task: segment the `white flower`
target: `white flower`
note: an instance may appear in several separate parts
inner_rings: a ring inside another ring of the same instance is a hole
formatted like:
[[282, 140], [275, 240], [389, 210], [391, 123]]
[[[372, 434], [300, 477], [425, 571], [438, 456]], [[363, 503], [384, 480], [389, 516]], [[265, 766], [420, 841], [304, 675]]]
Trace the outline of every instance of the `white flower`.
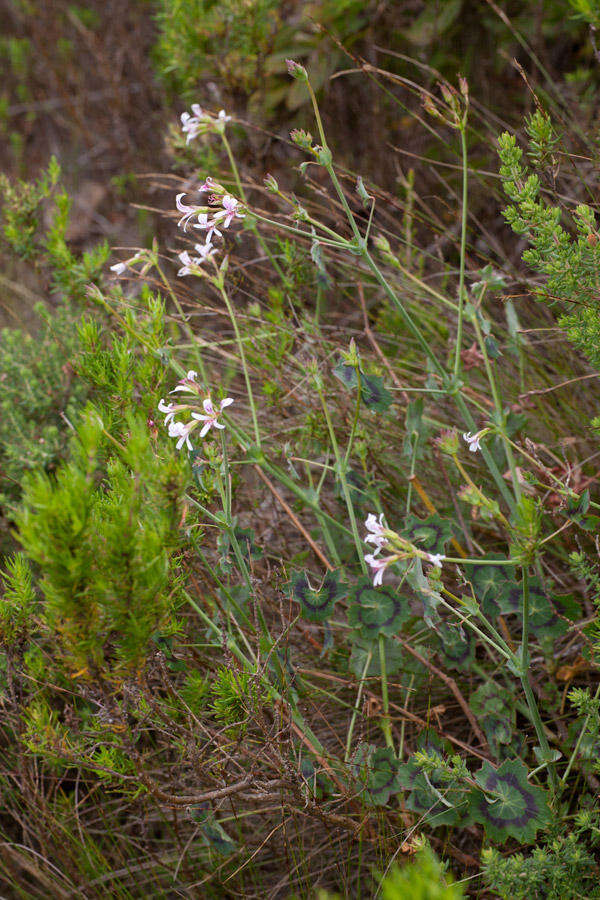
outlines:
[[376, 553], [380, 551], [387, 542], [387, 540], [384, 534], [386, 529], [383, 523], [383, 512], [378, 518], [372, 513], [368, 515], [368, 516], [365, 522], [365, 526], [369, 532], [365, 538], [365, 542], [372, 542], [376, 547]]
[[234, 398], [226, 398], [221, 401], [218, 410], [215, 410], [214, 406], [210, 397], [207, 397], [203, 402], [203, 407], [206, 415], [192, 413], [193, 418], [204, 423], [200, 432], [200, 438], [204, 437], [212, 426], [217, 429], [222, 429], [226, 426], [218, 421], [218, 417], [226, 407], [230, 406], [234, 402]]
[[219, 222], [224, 228], [228, 228], [234, 218], [244, 218], [245, 214], [240, 212], [241, 206], [238, 200], [230, 195], [226, 194], [221, 201], [222, 209], [215, 213], [214, 220]]
[[193, 423], [189, 423], [186, 425], [181, 422], [170, 421], [168, 428], [168, 433], [170, 437], [177, 437], [176, 449], [181, 450], [185, 442], [187, 447], [190, 451], [194, 449], [189, 439], [189, 434], [190, 428]]
[[208, 216], [205, 212], [198, 215], [198, 222], [192, 227], [207, 231], [206, 239], [206, 243], [211, 246], [213, 236], [222, 237], [222, 232], [217, 227], [217, 220], [208, 220]]
[[194, 393], [198, 393], [199, 389], [199, 386], [196, 381], [197, 377], [197, 372], [193, 370], [189, 370], [185, 378], [181, 379], [178, 384], [170, 393], [180, 392], [181, 391]]
[[376, 587], [381, 585], [384, 572], [389, 565], [397, 560], [397, 556], [393, 555], [385, 557], [379, 557], [375, 554], [367, 554], [364, 558], [367, 563], [372, 569], [374, 573], [373, 578], [373, 585]]
[[208, 113], [203, 111], [198, 104], [192, 104], [192, 116], [187, 111], [181, 114], [182, 131], [187, 134], [186, 144], [188, 143], [199, 135], [210, 131], [217, 132], [224, 132], [225, 124], [231, 120], [231, 116], [227, 115], [224, 110], [220, 110], [218, 116], [214, 117]]
[[173, 403], [165, 403], [164, 399], [161, 399], [158, 405], [158, 409], [161, 413], [165, 413], [167, 414], [163, 424], [168, 425], [171, 419], [173, 419], [176, 413], [177, 409]]
[[469, 452], [475, 452], [480, 449], [480, 442], [483, 432], [481, 431], [471, 435], [471, 432], [463, 433], [463, 438], [469, 445]]
[[110, 269], [112, 271], [118, 276], [122, 275], [125, 271], [141, 258], [144, 256], [144, 252], [140, 250], [135, 253], [134, 256], [122, 262], [119, 262], [111, 266]]
[[442, 562], [445, 558], [443, 554], [437, 554], [427, 553], [427, 559], [436, 567], [442, 569]]
[[202, 264], [212, 257], [216, 251], [213, 247], [212, 243], [208, 242], [205, 244], [195, 244], [195, 250], [199, 253], [199, 257], [191, 257], [187, 251], [180, 252], [179, 258], [183, 265], [178, 271], [178, 276], [181, 277], [186, 275], [193, 274], [202, 266]]
[[184, 214], [178, 222], [178, 227], [181, 227], [183, 222], [183, 228], [186, 232], [189, 219], [196, 215], [200, 214], [203, 210], [203, 207], [189, 206], [182, 202], [181, 198], [185, 197], [185, 193], [181, 193], [176, 196], [176, 206], [178, 210]]

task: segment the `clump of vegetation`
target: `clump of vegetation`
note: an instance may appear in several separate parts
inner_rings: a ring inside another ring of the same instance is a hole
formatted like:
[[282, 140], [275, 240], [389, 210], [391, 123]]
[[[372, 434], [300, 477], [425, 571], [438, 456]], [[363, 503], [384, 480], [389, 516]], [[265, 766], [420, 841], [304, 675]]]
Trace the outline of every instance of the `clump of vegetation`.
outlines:
[[[536, 97], [523, 132], [499, 137], [506, 221], [527, 245], [522, 270], [503, 249], [511, 230], [492, 235], [479, 192], [480, 111], [467, 77], [423, 81], [416, 116], [444, 156], [444, 200], [425, 202], [418, 171], [402, 177], [400, 199], [338, 163], [317, 95], [333, 61], [314, 71], [309, 62], [319, 43], [282, 62], [273, 27], [282, 8], [270, 2], [247, 7], [198, 4], [185, 40], [214, 59], [216, 78], [246, 95], [260, 90], [303, 110], [305, 128], [293, 128], [277, 169], [255, 185], [229, 139], [236, 117], [195, 103], [181, 118], [179, 169], [187, 180], [168, 200], [169, 214], [149, 247], [117, 252], [109, 269], [105, 243], [78, 251], [66, 237], [70, 203], [55, 162], [36, 181], [4, 184], [3, 233], [8, 252], [37, 269], [50, 299], [37, 334], [8, 329], [1, 334], [3, 515], [12, 537], [1, 569], [0, 641], [2, 838], [11, 853], [1, 875], [12, 892], [129, 896], [205, 894], [456, 898], [489, 892], [497, 897], [594, 897], [599, 827], [597, 750], [600, 739], [598, 509], [595, 468], [597, 351], [596, 212], [581, 148], [596, 152], [584, 133], [558, 133], [559, 96]], [[188, 2], [160, 9], [162, 64], [185, 93], [205, 62], [174, 42], [192, 8]], [[449, 34], [462, 6], [424, 3], [410, 40], [424, 45], [436, 23]], [[344, 15], [349, 35], [360, 33], [355, 4], [318, 5], [322, 24]], [[377, 68], [387, 102], [401, 103], [396, 73]], [[589, 389], [563, 400], [561, 391], [583, 378]], [[196, 173], [197, 145], [212, 170]], [[559, 327], [587, 358], [578, 360]], [[504, 201], [491, 192], [496, 219]], [[577, 11], [593, 27], [592, 8]]]

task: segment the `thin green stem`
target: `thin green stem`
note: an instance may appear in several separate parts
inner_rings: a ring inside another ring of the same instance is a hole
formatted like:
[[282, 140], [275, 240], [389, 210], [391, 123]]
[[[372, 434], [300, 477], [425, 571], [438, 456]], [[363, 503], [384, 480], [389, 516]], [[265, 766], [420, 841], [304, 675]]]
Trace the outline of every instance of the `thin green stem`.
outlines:
[[380, 634], [378, 639], [379, 643], [379, 655], [381, 674], [381, 683], [383, 710], [383, 715], [381, 719], [381, 725], [387, 746], [395, 752], [394, 744], [391, 731], [391, 722], [389, 714], [389, 703], [385, 647], [385, 639], [384, 635]]
[[460, 128], [462, 160], [462, 194], [461, 229], [458, 311], [457, 330], [454, 367], [454, 379], [458, 379], [461, 366], [461, 356], [463, 328], [465, 268], [466, 256], [466, 239], [468, 207], [468, 175], [466, 135], [466, 124]]
[[337, 465], [336, 466], [340, 481], [350, 520], [351, 530], [353, 536], [357, 554], [363, 573], [368, 575], [368, 571], [364, 556], [364, 552], [363, 543], [359, 535], [354, 508], [352, 501], [346, 476], [346, 467], [341, 455], [335, 432], [325, 397], [319, 379], [317, 379], [317, 388], [323, 409], [330, 438]]
[[358, 713], [360, 709], [360, 705], [366, 677], [372, 659], [373, 651], [369, 650], [360, 680], [355, 704], [353, 710], [348, 731], [346, 743], [344, 762], [348, 762], [350, 757], [353, 734]]
[[227, 292], [221, 282], [218, 287], [226, 305], [234, 330], [239, 351], [246, 384], [248, 398], [251, 410], [256, 443], [259, 449], [261, 445], [260, 431], [258, 424], [257, 414], [244, 347], [239, 330], [237, 319]]
[[530, 661], [529, 648], [529, 627], [530, 609], [529, 578], [527, 566], [523, 566], [522, 575], [522, 591], [523, 595], [521, 657], [520, 664], [520, 677], [530, 714], [544, 759], [548, 764], [548, 770], [552, 789], [555, 794], [558, 787], [558, 783], [555, 765], [551, 761], [551, 751], [538, 708], [530, 683], [529, 672]]

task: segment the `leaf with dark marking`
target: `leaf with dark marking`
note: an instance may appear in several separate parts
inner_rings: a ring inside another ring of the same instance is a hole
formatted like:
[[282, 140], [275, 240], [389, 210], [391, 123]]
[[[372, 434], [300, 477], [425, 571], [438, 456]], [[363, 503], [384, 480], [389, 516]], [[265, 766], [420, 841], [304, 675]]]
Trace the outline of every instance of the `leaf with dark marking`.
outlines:
[[397, 594], [394, 589], [384, 586], [377, 588], [373, 586], [369, 577], [360, 579], [351, 591], [348, 613], [348, 620], [350, 625], [358, 630], [364, 639], [373, 640], [381, 634], [386, 635], [396, 634], [411, 615], [408, 597]]
[[327, 572], [319, 588], [313, 588], [310, 583], [306, 572], [298, 572], [293, 575], [287, 587], [290, 595], [300, 606], [303, 618], [313, 622], [325, 622], [333, 612], [336, 603], [346, 595], [348, 589], [339, 581], [339, 575], [335, 572]]
[[483, 825], [487, 835], [494, 841], [503, 842], [512, 837], [523, 843], [532, 843], [535, 839], [537, 832], [550, 823], [550, 813], [545, 792], [540, 788], [529, 783], [527, 779], [528, 772], [526, 766], [519, 760], [505, 760], [496, 771], [489, 762], [484, 762], [481, 769], [474, 775], [483, 792], [475, 792], [471, 798], [470, 815], [474, 821]]

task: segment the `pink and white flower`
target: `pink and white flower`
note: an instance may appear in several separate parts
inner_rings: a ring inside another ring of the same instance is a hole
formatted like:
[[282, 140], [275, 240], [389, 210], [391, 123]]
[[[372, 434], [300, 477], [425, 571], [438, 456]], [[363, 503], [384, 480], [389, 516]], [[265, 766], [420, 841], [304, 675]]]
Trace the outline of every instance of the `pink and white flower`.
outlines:
[[373, 585], [376, 587], [382, 585], [383, 575], [388, 566], [397, 560], [397, 556], [393, 555], [385, 557], [379, 557], [375, 554], [367, 554], [364, 558], [373, 571]]
[[170, 421], [168, 428], [169, 437], [177, 437], [176, 449], [180, 451], [185, 443], [190, 452], [193, 448], [189, 438], [189, 433], [193, 424], [192, 422], [188, 423], [187, 425], [179, 421]]
[[193, 370], [189, 370], [185, 378], [181, 379], [177, 386], [169, 393], [184, 392], [199, 393], [200, 387], [197, 382], [197, 372]]
[[200, 213], [198, 216], [198, 222], [192, 227], [207, 231], [206, 242], [208, 246], [212, 246], [212, 240], [213, 236], [222, 237], [222, 232], [217, 227], [217, 220], [209, 220], [207, 213]]
[[185, 193], [181, 193], [176, 196], [176, 206], [178, 211], [184, 213], [178, 223], [178, 227], [183, 227], [185, 232], [190, 219], [204, 211], [204, 207], [192, 206], [182, 203], [182, 198], [185, 197]]
[[228, 228], [234, 218], [244, 218], [245, 214], [240, 211], [242, 208], [240, 202], [235, 198], [227, 194], [221, 198], [222, 209], [218, 210], [214, 215], [214, 221], [222, 225], [223, 228]]
[[110, 265], [110, 270], [114, 272], [116, 276], [121, 276], [129, 268], [135, 263], [142, 258], [144, 252], [140, 250], [135, 253], [134, 256], [122, 262], [119, 262], [111, 266]]
[[219, 417], [223, 410], [229, 406], [234, 402], [233, 398], [226, 398], [221, 401], [217, 411], [214, 406], [210, 396], [203, 401], [203, 406], [205, 414], [201, 414], [192, 412], [192, 417], [198, 421], [204, 422], [200, 432], [201, 439], [207, 434], [211, 427], [218, 429], [224, 429], [225, 425], [219, 421]]
[[199, 135], [210, 131], [223, 132], [225, 128], [226, 123], [231, 120], [231, 116], [227, 115], [222, 108], [216, 117], [202, 110], [199, 104], [192, 104], [192, 116], [187, 111], [181, 114], [182, 131], [187, 134], [186, 144], [188, 143]]
[[463, 439], [468, 443], [470, 452], [477, 452], [480, 448], [480, 441], [485, 431], [485, 429], [473, 434], [471, 432], [463, 433]]
[[365, 524], [368, 533], [365, 538], [365, 542], [369, 542], [374, 544], [376, 548], [376, 553], [380, 551], [388, 541], [385, 535], [386, 528], [383, 524], [383, 513], [377, 518], [375, 514], [371, 513], [367, 517]]
[[166, 415], [164, 422], [166, 427], [174, 417], [177, 411], [175, 404], [171, 403], [166, 403], [162, 397], [158, 405], [158, 409], [161, 413], [165, 413]]
[[182, 252], [177, 256], [183, 265], [178, 271], [178, 276], [181, 277], [191, 274], [195, 274], [202, 265], [213, 256], [216, 251], [211, 242], [204, 244], [195, 244], [195, 250], [199, 255], [196, 257], [191, 257], [187, 250]]

